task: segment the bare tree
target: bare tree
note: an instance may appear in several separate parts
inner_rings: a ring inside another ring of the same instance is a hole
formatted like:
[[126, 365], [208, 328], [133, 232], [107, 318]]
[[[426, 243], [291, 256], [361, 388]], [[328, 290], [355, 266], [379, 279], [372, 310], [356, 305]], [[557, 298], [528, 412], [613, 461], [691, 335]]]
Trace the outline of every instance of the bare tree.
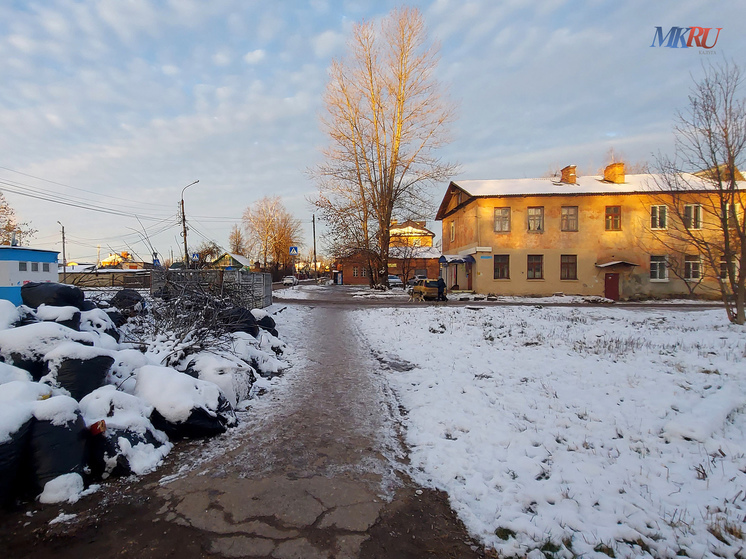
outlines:
[[273, 262], [276, 268], [287, 267], [290, 260], [289, 247], [302, 245], [302, 223], [286, 210], [279, 197], [264, 197], [245, 210], [243, 217], [244, 226], [247, 232], [247, 239], [249, 243], [254, 243], [258, 248], [263, 267], [267, 269], [268, 263]]
[[455, 173], [455, 166], [442, 162], [434, 153], [447, 142], [446, 127], [452, 117], [452, 107], [443, 98], [440, 85], [434, 76], [438, 59], [437, 48], [428, 41], [423, 16], [417, 9], [402, 8], [393, 11], [377, 26], [371, 22], [358, 23], [353, 30], [346, 59], [333, 61], [325, 98], [327, 113], [322, 122], [331, 144], [324, 152], [325, 161], [313, 171], [318, 183], [319, 195], [313, 202], [329, 226], [333, 252], [355, 252], [367, 259], [372, 283], [387, 283], [390, 221], [396, 213], [415, 214], [432, 205], [427, 188]]
[[[744, 180], [738, 168], [743, 164], [746, 153], [746, 98], [739, 96], [743, 81], [741, 70], [736, 64], [727, 62], [721, 65], [707, 67], [703, 78], [692, 87], [687, 110], [678, 113], [675, 127], [676, 137], [676, 157], [670, 158], [662, 155], [657, 158], [658, 174], [654, 175], [661, 197], [666, 200], [672, 214], [665, 235], [659, 233], [658, 238], [665, 237], [664, 245], [681, 247], [688, 254], [695, 254], [704, 260], [705, 270], [716, 281], [730, 321], [739, 324], [746, 323], [744, 308], [746, 297], [746, 220], [744, 216]], [[692, 175], [685, 171], [695, 171]]]
[[15, 240], [18, 245], [22, 245], [32, 238], [36, 231], [27, 223], [18, 222], [15, 211], [6, 200], [1, 191], [0, 194], [0, 244], [5, 245], [11, 245], [15, 233]]
[[197, 261], [192, 263], [193, 267], [198, 268], [205, 268], [214, 260], [224, 252], [222, 247], [221, 247], [212, 241], [203, 241], [197, 248], [192, 251], [197, 257]]
[[231, 253], [242, 255], [248, 255], [248, 249], [246, 239], [242, 228], [236, 224], [231, 230], [229, 236], [229, 249]]

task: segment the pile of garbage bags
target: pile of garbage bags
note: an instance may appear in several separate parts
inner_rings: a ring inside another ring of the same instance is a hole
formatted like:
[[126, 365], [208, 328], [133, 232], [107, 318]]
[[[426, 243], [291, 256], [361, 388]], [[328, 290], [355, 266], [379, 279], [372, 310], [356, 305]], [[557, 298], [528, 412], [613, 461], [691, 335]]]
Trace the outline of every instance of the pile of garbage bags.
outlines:
[[122, 290], [107, 302], [93, 303], [77, 287], [52, 283], [29, 283], [21, 289], [23, 304], [19, 306], [0, 299], [0, 505], [8, 507], [21, 500], [37, 498], [42, 502], [75, 501], [89, 484], [113, 476], [148, 473], [159, 466], [177, 439], [218, 435], [237, 424], [236, 409], [251, 396], [258, 377], [272, 377], [288, 366], [278, 358], [284, 345], [277, 337], [275, 321], [264, 310], [230, 309], [231, 336], [230, 351], [197, 352], [186, 355], [180, 362], [162, 366], [162, 354], [126, 339], [128, 319], [148, 311], [145, 299], [135, 290]]

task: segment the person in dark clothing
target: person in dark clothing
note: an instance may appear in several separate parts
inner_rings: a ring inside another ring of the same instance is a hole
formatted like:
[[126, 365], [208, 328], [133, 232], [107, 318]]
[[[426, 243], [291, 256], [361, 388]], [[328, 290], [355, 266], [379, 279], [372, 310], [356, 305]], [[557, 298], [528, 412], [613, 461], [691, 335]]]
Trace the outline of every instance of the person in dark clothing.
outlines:
[[440, 301], [447, 301], [445, 294], [446, 283], [442, 277], [441, 276], [438, 280], [437, 285], [438, 291], [437, 300]]

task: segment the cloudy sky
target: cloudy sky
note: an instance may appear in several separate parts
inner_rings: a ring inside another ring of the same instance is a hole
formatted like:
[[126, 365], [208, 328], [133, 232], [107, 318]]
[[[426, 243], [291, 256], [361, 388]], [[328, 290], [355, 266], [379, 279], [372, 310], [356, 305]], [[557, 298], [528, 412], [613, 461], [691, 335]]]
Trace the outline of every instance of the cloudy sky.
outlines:
[[[311, 244], [311, 208], [306, 200], [316, 189], [306, 170], [318, 163], [326, 141], [318, 126], [330, 59], [344, 55], [346, 39], [354, 22], [379, 18], [401, 3], [387, 0], [273, 0], [4, 0], [0, 10], [0, 187], [21, 218], [39, 230], [31, 246], [61, 250], [59, 221], [66, 227], [68, 258], [95, 262], [98, 244], [104, 256], [112, 250], [132, 250], [146, 259], [149, 252], [142, 240], [144, 230], [162, 256], [182, 251], [177, 208], [183, 187], [198, 179], [184, 194], [191, 245], [209, 238], [227, 247], [230, 227], [239, 221], [244, 209], [266, 195], [277, 195], [304, 224], [307, 244]], [[409, 2], [423, 11], [431, 37], [442, 45], [439, 77], [458, 108], [450, 146], [442, 151], [443, 158], [460, 164], [459, 179], [489, 179], [542, 176], [550, 169], [574, 163], [587, 173], [603, 165], [610, 147], [629, 161], [650, 160], [653, 152], [673, 150], [672, 124], [676, 109], [685, 107], [691, 81], [702, 75], [702, 64], [730, 59], [743, 63], [746, 4], [740, 0], [615, 1], [425, 0]], [[666, 33], [673, 26], [723, 28], [713, 50], [650, 48], [657, 25]], [[446, 183], [433, 190], [434, 201], [440, 202]], [[439, 222], [427, 225], [439, 232]]]

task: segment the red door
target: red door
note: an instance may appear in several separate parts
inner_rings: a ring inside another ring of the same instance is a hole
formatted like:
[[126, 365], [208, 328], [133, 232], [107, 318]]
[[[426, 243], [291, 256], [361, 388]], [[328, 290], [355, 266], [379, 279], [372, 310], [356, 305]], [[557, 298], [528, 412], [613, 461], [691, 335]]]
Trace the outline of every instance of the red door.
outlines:
[[619, 299], [619, 273], [605, 273], [605, 297], [609, 299], [615, 300], [615, 301]]

